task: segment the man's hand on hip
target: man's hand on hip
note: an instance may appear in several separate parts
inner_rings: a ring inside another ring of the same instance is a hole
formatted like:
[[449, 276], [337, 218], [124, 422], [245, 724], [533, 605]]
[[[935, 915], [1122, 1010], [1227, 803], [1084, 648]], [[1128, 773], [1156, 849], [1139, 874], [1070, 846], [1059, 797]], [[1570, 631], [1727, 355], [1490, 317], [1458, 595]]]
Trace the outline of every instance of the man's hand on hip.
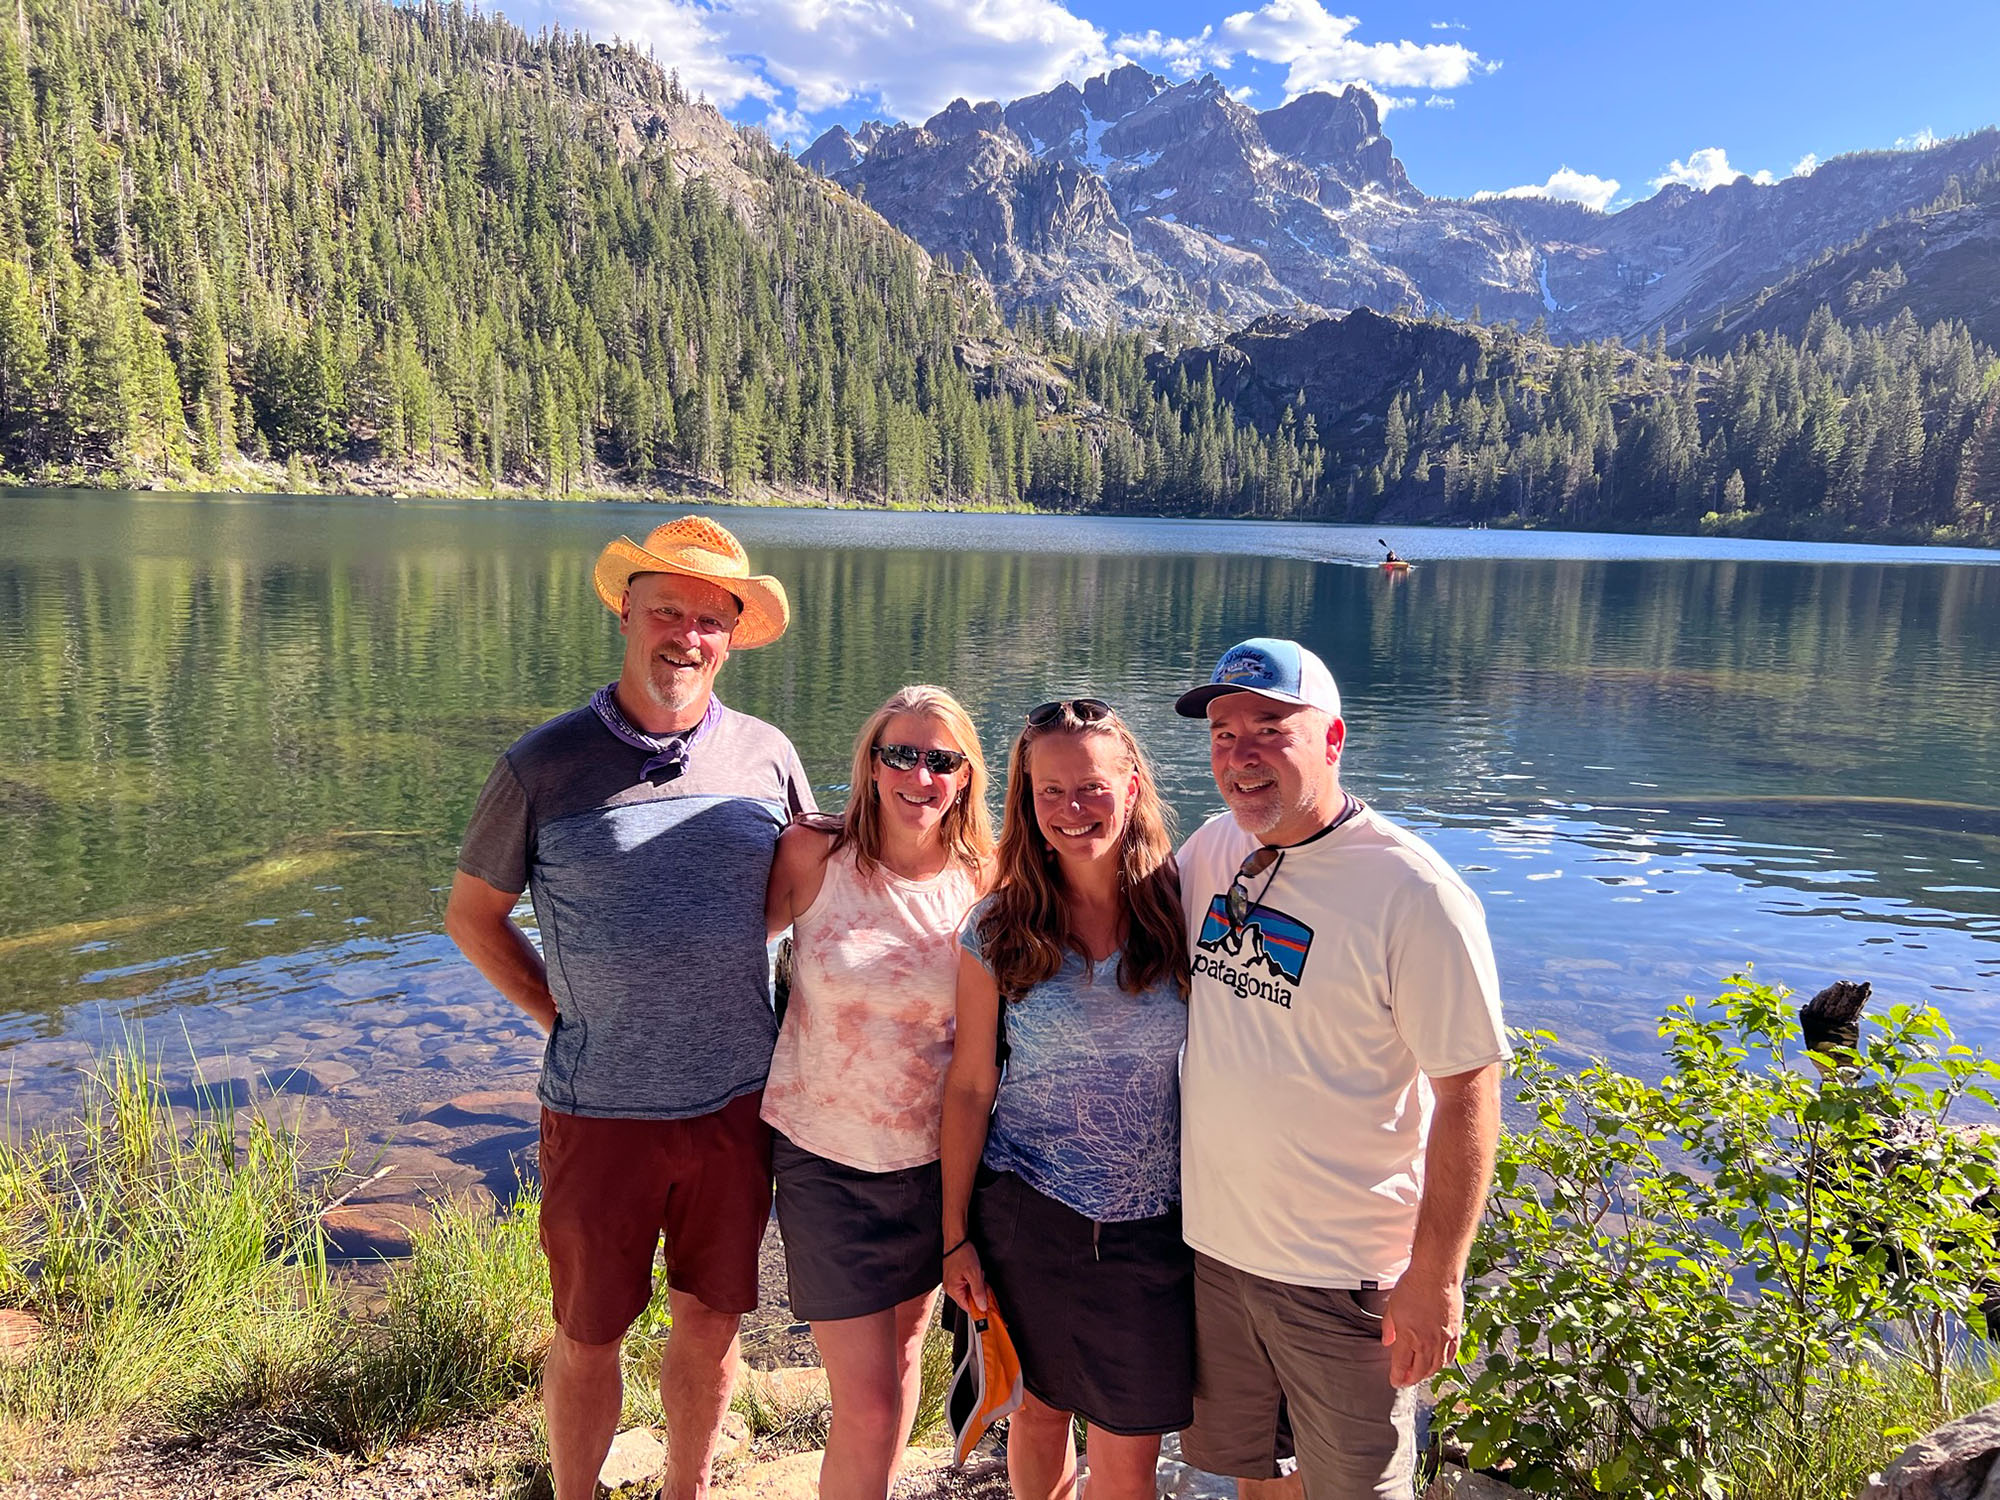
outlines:
[[553, 1031], [558, 1010], [549, 988], [546, 969], [540, 954], [510, 916], [519, 897], [460, 870], [455, 874], [445, 914], [445, 930], [475, 968], [507, 998], [520, 1007], [545, 1034]]
[[1462, 1326], [1463, 1296], [1457, 1280], [1443, 1281], [1411, 1272], [1390, 1292], [1384, 1314], [1383, 1341], [1391, 1350], [1390, 1378], [1395, 1387], [1414, 1386], [1428, 1379], [1457, 1357]]

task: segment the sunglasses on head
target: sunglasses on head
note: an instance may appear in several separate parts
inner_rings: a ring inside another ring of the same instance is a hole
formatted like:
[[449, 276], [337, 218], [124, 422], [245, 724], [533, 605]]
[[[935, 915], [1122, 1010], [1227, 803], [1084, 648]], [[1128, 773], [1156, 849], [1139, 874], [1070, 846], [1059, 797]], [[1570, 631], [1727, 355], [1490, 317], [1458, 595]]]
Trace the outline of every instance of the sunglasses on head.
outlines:
[[920, 763], [926, 766], [933, 775], [942, 776], [953, 774], [966, 764], [968, 757], [963, 752], [942, 748], [923, 748], [902, 744], [879, 744], [872, 747], [872, 754], [893, 770], [904, 772], [913, 771]]
[[[1253, 902], [1248, 890], [1249, 882], [1269, 870], [1275, 879], [1275, 866], [1281, 861], [1285, 851], [1279, 847], [1261, 844], [1244, 859], [1225, 897], [1225, 906], [1232, 930], [1243, 927], [1248, 919]], [[1264, 889], [1270, 888], [1268, 880]]]
[[1066, 711], [1079, 722], [1086, 724], [1099, 722], [1113, 715], [1114, 711], [1108, 703], [1100, 699], [1087, 697], [1068, 700], [1055, 700], [1036, 706], [1027, 713], [1026, 722], [1029, 727], [1040, 729], [1054, 724]]

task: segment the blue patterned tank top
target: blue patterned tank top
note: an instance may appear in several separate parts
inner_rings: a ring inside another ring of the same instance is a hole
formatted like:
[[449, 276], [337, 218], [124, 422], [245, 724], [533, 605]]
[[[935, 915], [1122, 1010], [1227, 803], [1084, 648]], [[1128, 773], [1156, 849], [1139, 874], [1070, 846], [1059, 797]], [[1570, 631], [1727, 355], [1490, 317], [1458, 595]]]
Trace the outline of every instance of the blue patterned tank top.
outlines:
[[[1099, 1222], [1127, 1221], [1164, 1214], [1179, 1201], [1179, 1059], [1187, 1031], [1187, 1008], [1171, 978], [1130, 995], [1117, 986], [1118, 954], [1093, 964], [1071, 952], [1058, 973], [1005, 1006], [1004, 1023], [1009, 1052], [982, 1159], [991, 1170], [1016, 1172], [1034, 1189]], [[984, 963], [978, 926], [989, 902], [976, 905], [962, 930], [961, 944]]]

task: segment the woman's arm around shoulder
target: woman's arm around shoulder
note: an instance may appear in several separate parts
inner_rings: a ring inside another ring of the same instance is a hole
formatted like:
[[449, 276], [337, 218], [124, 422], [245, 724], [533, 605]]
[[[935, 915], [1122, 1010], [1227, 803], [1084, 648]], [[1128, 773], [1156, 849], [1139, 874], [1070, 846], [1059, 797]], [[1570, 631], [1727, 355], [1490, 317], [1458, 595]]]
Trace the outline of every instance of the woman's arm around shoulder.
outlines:
[[784, 829], [778, 841], [769, 878], [766, 901], [767, 935], [773, 937], [792, 925], [797, 917], [810, 908], [824, 884], [826, 861], [837, 830], [817, 822], [796, 821]]

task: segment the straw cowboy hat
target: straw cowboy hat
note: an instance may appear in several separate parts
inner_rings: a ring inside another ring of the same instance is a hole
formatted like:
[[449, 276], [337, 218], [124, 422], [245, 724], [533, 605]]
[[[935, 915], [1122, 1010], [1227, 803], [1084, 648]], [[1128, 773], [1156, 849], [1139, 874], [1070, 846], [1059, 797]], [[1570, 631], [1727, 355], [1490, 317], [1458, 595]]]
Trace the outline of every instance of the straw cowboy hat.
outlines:
[[731, 639], [731, 648], [748, 648], [768, 644], [783, 634], [789, 622], [789, 604], [784, 588], [774, 577], [751, 574], [745, 549], [729, 531], [707, 519], [690, 515], [666, 523], [651, 531], [643, 546], [622, 535], [602, 550], [595, 567], [594, 580], [597, 593], [608, 607], [619, 612], [631, 577], [645, 572], [670, 573], [705, 580], [723, 588], [737, 599], [742, 610]]

